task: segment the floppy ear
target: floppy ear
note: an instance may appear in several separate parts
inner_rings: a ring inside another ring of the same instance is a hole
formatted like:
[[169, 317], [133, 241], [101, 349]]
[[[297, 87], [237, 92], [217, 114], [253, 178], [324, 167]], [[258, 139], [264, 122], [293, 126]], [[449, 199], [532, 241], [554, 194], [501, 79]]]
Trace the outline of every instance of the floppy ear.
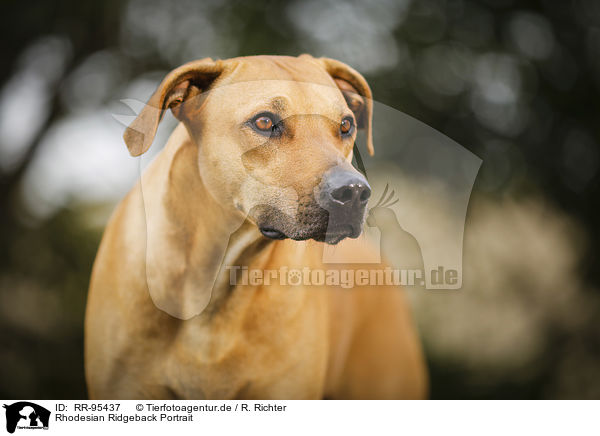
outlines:
[[182, 103], [186, 100], [198, 95], [209, 87], [212, 82], [218, 77], [223, 70], [223, 62], [206, 58], [185, 64], [172, 71], [166, 76], [137, 117], [125, 131], [123, 137], [131, 155], [138, 156], [147, 151], [152, 143], [159, 123], [166, 109], [171, 109], [176, 117], [181, 120], [185, 116]]
[[341, 91], [349, 107], [354, 113], [357, 121], [358, 127], [366, 129], [367, 146], [370, 156], [374, 155], [374, 150], [372, 136], [372, 123], [373, 109], [372, 94], [369, 85], [363, 76], [351, 67], [339, 61], [328, 58], [319, 58], [319, 60], [334, 80]]

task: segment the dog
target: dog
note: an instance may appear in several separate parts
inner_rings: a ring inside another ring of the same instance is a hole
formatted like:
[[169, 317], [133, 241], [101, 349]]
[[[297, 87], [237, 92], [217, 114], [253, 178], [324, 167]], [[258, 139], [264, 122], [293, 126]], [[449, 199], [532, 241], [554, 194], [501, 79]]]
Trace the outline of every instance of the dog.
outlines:
[[[337, 285], [251, 281], [264, 272], [366, 268], [358, 263], [323, 265], [323, 247], [335, 243], [337, 258], [366, 249], [360, 238], [370, 191], [366, 178], [351, 165], [357, 129], [365, 129], [367, 148], [372, 156], [372, 95], [366, 79], [348, 65], [330, 58], [257, 56], [221, 60], [203, 59], [186, 64], [169, 73], [125, 132], [123, 137], [133, 157], [148, 151], [164, 112], [169, 109], [180, 122], [165, 146], [112, 215], [104, 233], [92, 271], [85, 320], [85, 370], [89, 396], [93, 399], [368, 399], [423, 398], [427, 395], [427, 372], [418, 336], [402, 290], [393, 286], [355, 286], [349, 290]], [[251, 280], [240, 284], [245, 273]]]

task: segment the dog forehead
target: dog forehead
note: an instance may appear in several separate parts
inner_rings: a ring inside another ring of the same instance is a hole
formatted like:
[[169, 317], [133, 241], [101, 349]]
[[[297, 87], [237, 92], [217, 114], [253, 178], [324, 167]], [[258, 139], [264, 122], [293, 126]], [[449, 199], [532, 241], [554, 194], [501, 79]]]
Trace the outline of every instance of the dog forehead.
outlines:
[[218, 94], [222, 97], [227, 97], [232, 99], [243, 98], [243, 101], [238, 101], [243, 105], [248, 105], [255, 101], [262, 101], [266, 102], [279, 101], [282, 107], [289, 106], [293, 106], [297, 103], [304, 103], [308, 104], [322, 102], [327, 103], [343, 101], [343, 96], [336, 86], [317, 84], [309, 82], [288, 80], [286, 79], [260, 79], [262, 80], [242, 81], [226, 84], [222, 84], [211, 91], [214, 94]]
[[288, 80], [256, 80], [258, 81], [239, 82], [219, 87], [211, 91], [211, 100], [208, 104], [215, 110], [222, 112], [224, 102], [226, 102], [227, 113], [237, 121], [243, 121], [243, 119], [261, 112], [272, 112], [284, 117], [300, 114], [305, 115], [322, 115], [328, 118], [336, 120], [349, 111], [345, 101], [339, 89], [335, 87], [303, 82], [296, 82]]
[[309, 56], [304, 55], [299, 57], [283, 56], [254, 56], [234, 58], [229, 61], [231, 67], [228, 76], [229, 82], [264, 80], [285, 80], [301, 82], [307, 82], [330, 86], [335, 86], [334, 81], [319, 61]]
[[337, 114], [345, 110], [346, 104], [342, 94], [334, 81], [321, 65], [313, 58], [297, 58], [281, 56], [256, 56], [244, 58], [235, 58], [226, 75], [211, 92], [220, 101], [227, 100], [235, 113], [236, 106], [243, 112], [262, 106], [264, 110], [275, 106], [280, 109], [273, 112], [289, 113]]

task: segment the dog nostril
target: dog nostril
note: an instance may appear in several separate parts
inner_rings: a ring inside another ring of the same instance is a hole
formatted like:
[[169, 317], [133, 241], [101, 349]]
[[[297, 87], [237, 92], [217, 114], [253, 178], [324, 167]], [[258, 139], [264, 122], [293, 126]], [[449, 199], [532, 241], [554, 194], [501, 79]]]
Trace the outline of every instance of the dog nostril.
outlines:
[[352, 200], [353, 196], [353, 192], [351, 188], [352, 187], [346, 186], [333, 191], [331, 195], [334, 199], [342, 203], [345, 203]]
[[371, 194], [371, 190], [366, 187], [365, 187], [361, 193], [359, 198], [361, 202], [365, 202], [366, 201], [370, 198]]
[[336, 201], [343, 204], [350, 204], [355, 202], [364, 203], [368, 200], [371, 194], [369, 187], [359, 183], [354, 184], [345, 185], [336, 189], [331, 192], [331, 197]]

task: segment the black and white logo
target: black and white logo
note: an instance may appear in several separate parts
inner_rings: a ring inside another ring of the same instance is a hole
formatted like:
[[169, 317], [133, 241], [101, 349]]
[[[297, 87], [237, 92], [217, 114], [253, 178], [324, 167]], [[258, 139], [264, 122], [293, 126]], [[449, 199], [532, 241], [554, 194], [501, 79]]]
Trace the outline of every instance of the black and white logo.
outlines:
[[31, 402], [22, 401], [7, 405], [2, 405], [6, 410], [6, 430], [10, 433], [14, 433], [16, 429], [48, 429], [50, 416], [51, 412], [43, 407]]

